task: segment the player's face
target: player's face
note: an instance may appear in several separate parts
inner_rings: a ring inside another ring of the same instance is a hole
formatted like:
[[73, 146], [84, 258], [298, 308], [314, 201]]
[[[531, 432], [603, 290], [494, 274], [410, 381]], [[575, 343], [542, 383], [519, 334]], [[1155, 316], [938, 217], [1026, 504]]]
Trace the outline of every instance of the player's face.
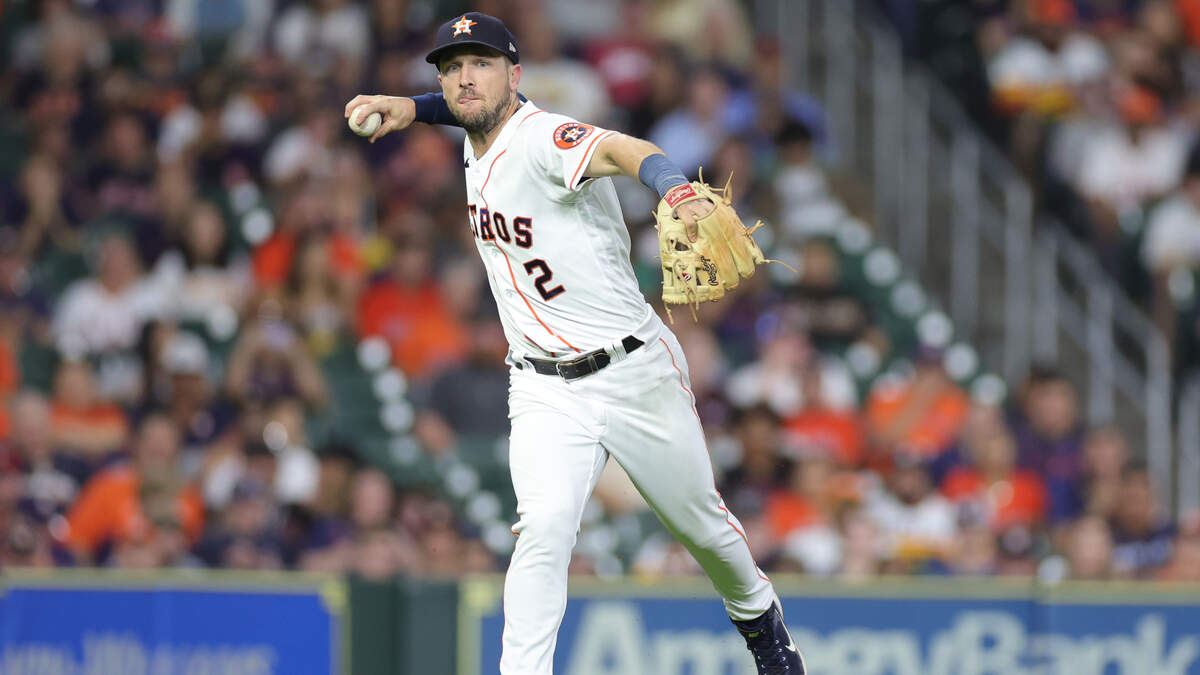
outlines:
[[451, 112], [468, 133], [486, 133], [502, 123], [504, 114], [513, 100], [520, 74], [520, 65], [514, 65], [505, 57], [489, 50], [474, 49], [453, 52], [441, 60], [439, 78], [445, 99]]

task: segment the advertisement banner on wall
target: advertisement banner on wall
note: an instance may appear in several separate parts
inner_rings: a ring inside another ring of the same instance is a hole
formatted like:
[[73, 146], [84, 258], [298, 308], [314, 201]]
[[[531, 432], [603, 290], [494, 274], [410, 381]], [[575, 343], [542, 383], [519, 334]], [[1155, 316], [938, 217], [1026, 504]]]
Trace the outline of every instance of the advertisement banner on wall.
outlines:
[[[923, 580], [852, 585], [785, 581], [776, 583], [794, 640], [804, 654], [811, 675], [1200, 675], [1200, 589], [1140, 586], [1068, 585], [1052, 590], [987, 581]], [[591, 582], [574, 585], [557, 643], [555, 673], [563, 675], [753, 675], [756, 671], [741, 637], [735, 632], [710, 586], [703, 583], [636, 584]], [[495, 674], [503, 622], [495, 579], [476, 579], [464, 584], [460, 605], [460, 675]]]
[[345, 593], [341, 580], [285, 575], [242, 575], [206, 573], [199, 575], [135, 575], [129, 572], [56, 573], [52, 576], [8, 571], [4, 577], [4, 591], [0, 599], [0, 675], [339, 675], [350, 671], [344, 659]]

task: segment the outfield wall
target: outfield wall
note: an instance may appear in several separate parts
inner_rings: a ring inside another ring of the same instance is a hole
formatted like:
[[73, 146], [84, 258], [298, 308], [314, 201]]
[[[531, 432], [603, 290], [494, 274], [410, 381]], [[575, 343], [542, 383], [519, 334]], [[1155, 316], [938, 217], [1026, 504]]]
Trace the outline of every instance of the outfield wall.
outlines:
[[[1200, 675], [1200, 587], [1068, 584], [1052, 590], [994, 580], [924, 579], [849, 585], [830, 582], [776, 580], [795, 642], [805, 654], [811, 675]], [[705, 582], [635, 584], [575, 583], [559, 637], [554, 670], [559, 675], [754, 675], [753, 663], [711, 589]], [[497, 583], [492, 578], [465, 582], [460, 601], [460, 655], [458, 675], [495, 675], [502, 624]]]
[[[396, 579], [382, 582], [282, 573], [85, 571], [8, 571], [4, 572], [0, 608], [0, 675], [496, 675], [501, 629], [501, 577], [472, 578], [461, 582]], [[807, 656], [811, 675], [1200, 675], [1200, 586], [1068, 584], [1051, 589], [996, 580], [909, 579], [859, 584], [776, 578], [793, 636]], [[557, 648], [556, 675], [753, 675], [753, 665], [709, 584], [702, 579], [606, 582], [591, 579], [574, 581]]]

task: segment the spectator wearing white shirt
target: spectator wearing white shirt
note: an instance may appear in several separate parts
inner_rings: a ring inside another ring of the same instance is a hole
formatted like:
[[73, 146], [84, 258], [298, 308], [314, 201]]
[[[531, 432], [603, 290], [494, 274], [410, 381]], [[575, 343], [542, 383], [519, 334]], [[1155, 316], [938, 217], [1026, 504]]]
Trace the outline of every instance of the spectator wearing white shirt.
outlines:
[[609, 119], [611, 107], [606, 86], [599, 74], [589, 65], [561, 53], [554, 25], [544, 13], [530, 14], [522, 33], [521, 50], [522, 62], [528, 66], [521, 79], [521, 92], [544, 109], [563, 114], [574, 119], [591, 120], [604, 125]]
[[1078, 179], [1081, 191], [1090, 199], [1098, 202], [1118, 215], [1126, 209], [1136, 208], [1142, 200], [1164, 195], [1178, 182], [1184, 159], [1182, 139], [1163, 124], [1162, 100], [1148, 88], [1134, 85], [1120, 94], [1116, 103], [1121, 123], [1095, 139], [1086, 152]]
[[779, 214], [781, 243], [797, 247], [811, 236], [832, 233], [846, 218], [846, 210], [831, 192], [824, 174], [813, 155], [813, 134], [811, 129], [801, 122], [788, 120], [774, 139], [780, 162], [772, 184], [773, 191], [780, 203]]
[[1152, 211], [1147, 222], [1142, 248], [1142, 258], [1148, 270], [1155, 274], [1167, 273], [1180, 268], [1192, 270], [1200, 268], [1200, 146], [1194, 146], [1189, 156], [1181, 185]]
[[1025, 19], [1024, 34], [1012, 37], [998, 47], [991, 44], [1004, 39], [1004, 30], [998, 21], [981, 38], [993, 54], [987, 61], [987, 75], [992, 95], [992, 107], [1011, 122], [1007, 132], [1010, 151], [1017, 165], [1031, 172], [1042, 163], [1042, 146], [1047, 133], [1057, 137], [1061, 132], [1047, 125], [1050, 120], [1063, 120], [1065, 128], [1075, 130], [1080, 118], [1069, 113], [1088, 108], [1110, 70], [1110, 62], [1105, 47], [1100, 41], [1086, 33], [1079, 24], [1074, 6], [1070, 0], [1032, 0], [1022, 5]]
[[340, 129], [337, 118], [327, 109], [313, 109], [295, 125], [277, 135], [267, 150], [263, 160], [263, 172], [272, 184], [277, 186], [305, 177], [324, 179], [332, 176], [333, 158], [333, 145], [338, 139], [338, 134], [344, 130]]
[[269, 121], [245, 83], [228, 83], [219, 76], [209, 74], [204, 80], [193, 100], [180, 105], [163, 117], [155, 150], [160, 162], [166, 164], [199, 155], [212, 157], [231, 152], [231, 146], [257, 146], [267, 141]]
[[793, 330], [780, 330], [760, 343], [760, 357], [733, 372], [726, 383], [725, 392], [728, 399], [736, 408], [747, 408], [761, 404], [766, 405], [777, 415], [786, 418], [797, 414], [805, 405], [802, 373], [811, 366], [820, 369], [824, 403], [835, 410], [852, 410], [856, 404], [853, 380], [844, 364], [840, 360], [821, 358], [805, 333]]
[[988, 63], [988, 76], [998, 103], [1002, 108], [1015, 113], [1031, 111], [1043, 114], [1055, 114], [1073, 107], [1078, 89], [1098, 80], [1107, 72], [1109, 63], [1103, 44], [1096, 39], [1077, 29], [1075, 11], [1069, 0], [1038, 0], [1028, 5], [1029, 35], [1013, 38]]
[[1152, 310], [1156, 322], [1167, 336], [1174, 336], [1176, 319], [1175, 303], [1171, 296], [1169, 279], [1176, 273], [1200, 271], [1200, 145], [1195, 145], [1190, 153], [1181, 184], [1165, 199], [1152, 210], [1147, 220], [1140, 253], [1145, 269], [1149, 272], [1153, 287]]
[[884, 550], [891, 572], [907, 571], [910, 565], [941, 556], [949, 552], [957, 532], [956, 509], [950, 502], [935, 491], [928, 469], [916, 455], [899, 452], [894, 455], [895, 464], [884, 486], [869, 493], [866, 505], [868, 514], [882, 536]]
[[171, 300], [165, 288], [141, 276], [137, 255], [130, 240], [122, 234], [111, 234], [101, 242], [98, 252], [95, 277], [77, 281], [67, 289], [56, 309], [53, 328], [56, 341], [62, 352], [77, 356], [133, 349], [145, 322], [164, 314]]
[[249, 261], [246, 256], [233, 253], [226, 223], [218, 206], [205, 200], [193, 206], [185, 222], [179, 247], [166, 253], [155, 268], [155, 278], [172, 289], [172, 314], [179, 319], [204, 321], [210, 319], [214, 312], [229, 310], [236, 313], [242, 310], [251, 289], [251, 274]]
[[314, 74], [327, 74], [342, 60], [361, 64], [371, 47], [369, 19], [365, 8], [348, 0], [309, 0], [294, 5], [283, 12], [275, 26], [274, 43], [279, 54], [290, 64], [308, 69]]
[[1167, 194], [1179, 181], [1185, 158], [1185, 140], [1163, 123], [1162, 101], [1157, 94], [1145, 87], [1133, 85], [1120, 92], [1116, 102], [1121, 124], [1097, 136], [1085, 149], [1075, 187], [1087, 200], [1095, 230], [1093, 234], [1100, 246], [1102, 256], [1109, 252], [1117, 236], [1119, 219], [1124, 215], [1137, 212], [1146, 201]]

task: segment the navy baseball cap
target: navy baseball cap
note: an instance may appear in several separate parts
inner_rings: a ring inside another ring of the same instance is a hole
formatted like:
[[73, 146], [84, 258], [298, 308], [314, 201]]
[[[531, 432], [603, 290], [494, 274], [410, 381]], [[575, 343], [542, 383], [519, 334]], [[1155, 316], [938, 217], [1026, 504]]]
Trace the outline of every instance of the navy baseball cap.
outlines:
[[447, 49], [461, 45], [479, 45], [488, 47], [506, 56], [515, 64], [519, 63], [519, 52], [515, 38], [501, 20], [479, 12], [469, 12], [440, 26], [436, 34], [434, 49], [427, 54], [426, 61], [436, 66], [441, 53]]

